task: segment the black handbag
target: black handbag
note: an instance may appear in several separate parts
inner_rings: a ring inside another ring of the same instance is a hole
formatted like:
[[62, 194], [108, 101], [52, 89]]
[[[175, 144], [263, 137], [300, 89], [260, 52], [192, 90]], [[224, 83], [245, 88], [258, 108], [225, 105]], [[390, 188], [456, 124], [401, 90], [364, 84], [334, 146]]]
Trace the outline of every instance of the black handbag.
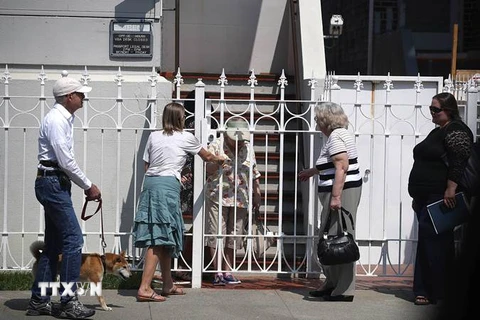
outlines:
[[346, 228], [345, 215], [349, 217], [352, 224], [352, 228], [354, 228], [354, 222], [351, 213], [342, 207], [341, 210], [341, 215], [342, 233], [335, 235], [328, 235], [331, 221], [331, 210], [330, 212], [324, 229], [325, 231], [323, 235], [319, 240], [317, 248], [317, 253], [319, 260], [322, 265], [334, 265], [350, 263], [358, 260], [360, 257], [359, 249], [351, 233], [348, 233]]

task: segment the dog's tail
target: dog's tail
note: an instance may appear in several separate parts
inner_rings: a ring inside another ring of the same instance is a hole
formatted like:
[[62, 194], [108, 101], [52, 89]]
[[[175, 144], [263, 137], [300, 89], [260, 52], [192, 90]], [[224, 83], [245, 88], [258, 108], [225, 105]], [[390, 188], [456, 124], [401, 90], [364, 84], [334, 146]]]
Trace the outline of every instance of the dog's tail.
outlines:
[[30, 251], [34, 258], [37, 260], [39, 259], [42, 252], [44, 248], [44, 242], [39, 240], [38, 241], [34, 241], [30, 246]]

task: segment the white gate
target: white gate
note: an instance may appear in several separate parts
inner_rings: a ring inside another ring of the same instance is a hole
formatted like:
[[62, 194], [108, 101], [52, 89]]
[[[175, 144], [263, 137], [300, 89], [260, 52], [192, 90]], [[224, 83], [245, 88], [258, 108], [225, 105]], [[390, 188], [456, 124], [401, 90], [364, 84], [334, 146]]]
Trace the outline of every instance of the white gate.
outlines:
[[[442, 90], [442, 77], [328, 76], [325, 91], [320, 93], [311, 79], [311, 100], [286, 100], [284, 95], [287, 82], [283, 74], [278, 83], [279, 100], [264, 100], [255, 98], [256, 78], [252, 71], [249, 83], [250, 100], [224, 99], [227, 78], [223, 74], [219, 77], [220, 99], [205, 99], [205, 84], [199, 80], [195, 89], [195, 133], [206, 146], [210, 133], [209, 126], [214, 120], [218, 125], [217, 133], [222, 134], [226, 117], [233, 115], [244, 117], [249, 123], [256, 153], [261, 154], [257, 161], [262, 173], [262, 212], [277, 243], [261, 258], [255, 257], [250, 250], [238, 251], [234, 271], [252, 273], [319, 274], [314, 252], [317, 204], [315, 180], [300, 185], [296, 176], [302, 166], [313, 166], [322, 142], [321, 134], [315, 131], [312, 110], [319, 98], [340, 103], [349, 115], [351, 132], [355, 135], [364, 182], [362, 198], [357, 219], [357, 238], [361, 248], [360, 274], [388, 274], [401, 275], [413, 261], [416, 236], [416, 225], [406, 184], [412, 163], [412, 149], [433, 127], [428, 110], [432, 96]], [[75, 137], [77, 158], [88, 175], [100, 186], [104, 200], [105, 235], [109, 251], [126, 250], [135, 267], [141, 267], [143, 252], [132, 247], [131, 228], [143, 177], [141, 157], [148, 132], [156, 129], [163, 105], [172, 100], [171, 95], [159, 86], [162, 82], [156, 74], [135, 75], [130, 88], [120, 71], [111, 75], [110, 85], [103, 74], [101, 83], [85, 69], [80, 79], [95, 88], [77, 115]], [[37, 77], [18, 75], [19, 80], [6, 69], [2, 77], [4, 91], [0, 97], [1, 148], [0, 159], [2, 223], [1, 268], [5, 270], [29, 269], [33, 261], [27, 247], [32, 241], [43, 237], [43, 213], [32, 191], [36, 168], [36, 140], [40, 121], [51, 106], [52, 97], [46, 93], [53, 82], [47, 83], [43, 68]], [[201, 272], [213, 272], [203, 265], [203, 175], [195, 174], [193, 215], [190, 222], [193, 228], [193, 256], [186, 268], [193, 273], [193, 286], [200, 286]], [[98, 252], [101, 248], [99, 216], [81, 224], [85, 235], [85, 250]], [[471, 104], [476, 107], [478, 99], [476, 83], [467, 84]], [[74, 186], [72, 198], [79, 211], [83, 202], [83, 192]], [[179, 72], [175, 83], [178, 100], [187, 101], [180, 98], [182, 80]], [[203, 172], [203, 162], [195, 160], [195, 172]]]

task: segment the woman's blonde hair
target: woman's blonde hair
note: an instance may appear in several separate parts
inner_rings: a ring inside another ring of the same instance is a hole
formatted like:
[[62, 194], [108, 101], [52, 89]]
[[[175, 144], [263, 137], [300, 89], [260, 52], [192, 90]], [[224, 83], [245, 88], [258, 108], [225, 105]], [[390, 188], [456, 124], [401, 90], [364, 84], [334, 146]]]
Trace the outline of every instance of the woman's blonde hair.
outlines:
[[331, 102], [320, 102], [315, 108], [314, 112], [316, 117], [317, 126], [331, 132], [335, 129], [340, 128], [348, 129], [348, 118], [341, 106], [335, 103]]
[[174, 131], [179, 131], [179, 132], [183, 131], [184, 127], [185, 117], [185, 111], [184, 107], [180, 103], [173, 102], [166, 105], [164, 109], [162, 119], [162, 123], [164, 134], [168, 135], [172, 135]]

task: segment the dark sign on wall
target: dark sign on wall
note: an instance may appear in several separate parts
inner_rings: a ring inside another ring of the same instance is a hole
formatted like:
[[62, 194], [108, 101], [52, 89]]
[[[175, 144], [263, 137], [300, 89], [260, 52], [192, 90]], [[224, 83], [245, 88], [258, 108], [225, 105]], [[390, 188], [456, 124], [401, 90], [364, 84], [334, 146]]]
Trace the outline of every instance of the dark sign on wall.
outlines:
[[152, 27], [150, 22], [120, 22], [112, 21], [110, 27], [110, 56], [115, 57], [132, 58], [136, 57], [145, 58], [152, 58], [152, 43], [153, 39], [152, 34]]

